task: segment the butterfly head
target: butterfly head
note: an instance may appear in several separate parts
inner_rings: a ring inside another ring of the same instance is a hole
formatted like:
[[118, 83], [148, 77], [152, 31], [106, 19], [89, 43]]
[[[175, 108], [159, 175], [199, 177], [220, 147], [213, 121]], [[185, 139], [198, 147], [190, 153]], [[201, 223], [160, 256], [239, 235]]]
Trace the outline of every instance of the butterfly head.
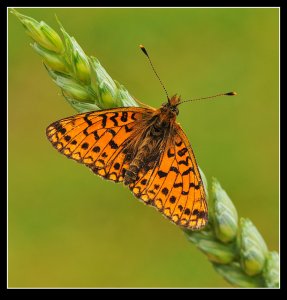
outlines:
[[177, 107], [181, 100], [180, 96], [179, 96], [176, 94], [169, 99], [169, 103], [171, 107], [177, 108]]
[[161, 108], [161, 112], [168, 115], [170, 119], [171, 118], [175, 118], [179, 113], [178, 107], [177, 107], [180, 102], [180, 96], [176, 95], [175, 95], [168, 99], [168, 102], [164, 103]]

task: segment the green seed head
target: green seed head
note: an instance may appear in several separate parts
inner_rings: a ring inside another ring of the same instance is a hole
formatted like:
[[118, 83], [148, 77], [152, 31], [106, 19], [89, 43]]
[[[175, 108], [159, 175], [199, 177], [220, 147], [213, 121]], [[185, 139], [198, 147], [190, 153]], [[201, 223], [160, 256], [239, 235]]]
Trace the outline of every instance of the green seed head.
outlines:
[[73, 66], [73, 70], [76, 77], [77, 78], [85, 84], [89, 84], [91, 79], [90, 76], [90, 67], [88, 59], [80, 46], [76, 41], [75, 39], [72, 39], [72, 43], [73, 47], [71, 50], [71, 61]]
[[54, 80], [55, 81], [57, 85], [61, 87], [65, 93], [67, 95], [71, 98], [76, 100], [85, 102], [89, 103], [93, 103], [93, 97], [90, 93], [88, 89], [86, 87], [79, 84], [74, 80], [63, 76], [58, 75]]
[[214, 264], [214, 267], [218, 273], [222, 276], [230, 283], [234, 286], [243, 287], [263, 287], [264, 283], [263, 279], [259, 276], [253, 276], [251, 277], [245, 274], [240, 267], [238, 263], [233, 263], [231, 264], [226, 265], [220, 264]]
[[97, 59], [93, 57], [91, 57], [90, 61], [91, 63], [92, 71], [95, 76], [96, 80], [96, 85], [98, 90], [100, 106], [104, 109], [116, 107], [120, 107], [121, 105], [118, 100], [118, 89], [115, 83], [111, 77], [110, 77], [106, 71], [101, 65]]
[[58, 22], [59, 24], [65, 40], [66, 48], [67, 59], [72, 67], [73, 72], [76, 79], [87, 85], [90, 84], [91, 78], [91, 73], [88, 58], [80, 46], [77, 42], [74, 37], [70, 37], [70, 36], [65, 30], [59, 21]]
[[64, 46], [61, 39], [57, 33], [49, 26], [44, 22], [43, 21], [39, 22], [16, 11], [16, 10], [12, 9], [11, 12], [12, 13], [19, 19], [25, 28], [27, 33], [33, 40], [44, 48], [53, 51], [57, 53], [62, 53], [64, 49]]
[[275, 252], [270, 252], [268, 253], [266, 262], [265, 266], [263, 270], [263, 274], [267, 287], [279, 287], [279, 257], [278, 253], [274, 251]]
[[263, 269], [266, 259], [268, 250], [264, 240], [261, 235], [251, 221], [248, 219], [241, 218], [240, 223], [240, 232], [239, 236], [240, 250], [240, 259], [241, 265], [244, 270], [247, 274], [252, 276], [260, 273]]
[[46, 49], [42, 47], [38, 44], [36, 42], [32, 44], [31, 43], [32, 48], [41, 56], [44, 61], [45, 65], [57, 72], [66, 73], [66, 75], [69, 71], [65, 61], [62, 56], [60, 56], [54, 52]]
[[225, 243], [232, 242], [235, 238], [237, 233], [238, 225], [238, 215], [236, 210], [232, 202], [226, 192], [222, 188], [218, 181], [214, 178], [213, 180], [212, 188], [214, 197], [213, 206], [213, 215], [215, 230], [216, 235], [218, 239]]
[[216, 241], [206, 240], [202, 239], [198, 244], [198, 248], [202, 250], [207, 256], [210, 261], [217, 263], [223, 264], [227, 264], [233, 261], [235, 257], [235, 253], [234, 249], [230, 246], [230, 247], [217, 242]]
[[189, 230], [185, 230], [185, 233], [188, 239], [194, 243], [198, 248], [206, 254], [209, 260], [216, 263], [225, 264], [232, 262], [235, 258], [236, 252], [233, 244], [225, 245], [215, 240], [215, 239], [211, 231], [205, 231], [205, 230], [198, 232]]

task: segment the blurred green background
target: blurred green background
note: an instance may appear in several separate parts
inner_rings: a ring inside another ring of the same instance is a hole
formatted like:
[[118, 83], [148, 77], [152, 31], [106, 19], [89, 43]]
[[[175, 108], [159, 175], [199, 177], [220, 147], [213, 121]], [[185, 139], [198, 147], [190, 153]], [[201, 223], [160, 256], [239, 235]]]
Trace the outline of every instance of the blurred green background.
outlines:
[[[178, 119], [190, 140], [200, 166], [210, 182], [212, 176], [217, 177], [233, 201], [240, 215], [251, 219], [264, 237], [270, 250], [278, 250], [278, 213], [279, 117], [278, 86], [279, 58], [278, 37], [279, 9], [108, 9], [30, 9], [17, 10], [39, 21], [43, 20], [58, 31], [55, 13], [69, 34], [75, 37], [86, 53], [97, 57], [112, 77], [125, 85], [132, 95], [151, 106], [158, 107], [165, 100], [165, 96], [146, 59], [138, 48], [138, 44], [144, 44], [148, 50], [158, 71], [170, 94], [179, 93], [184, 100], [234, 90], [240, 94], [236, 97], [223, 97], [215, 100], [190, 103], [181, 106]], [[134, 198], [127, 188], [105, 181], [94, 175], [84, 166], [67, 159], [52, 148], [45, 135], [45, 129], [51, 122], [76, 113], [62, 98], [59, 90], [48, 75], [39, 57], [29, 45], [30, 41], [19, 21], [9, 13], [9, 175], [9, 287], [224, 287], [229, 286], [213, 269], [206, 257], [187, 241], [180, 229], [165, 219], [153, 208], [147, 207]]]

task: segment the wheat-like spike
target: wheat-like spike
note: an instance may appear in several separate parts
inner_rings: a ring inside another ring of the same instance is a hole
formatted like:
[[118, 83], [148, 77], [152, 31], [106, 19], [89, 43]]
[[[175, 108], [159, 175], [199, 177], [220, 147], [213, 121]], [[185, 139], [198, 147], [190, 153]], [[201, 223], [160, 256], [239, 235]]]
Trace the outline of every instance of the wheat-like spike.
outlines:
[[128, 93], [124, 86], [118, 83], [112, 79], [96, 58], [87, 56], [75, 39], [69, 35], [57, 19], [63, 36], [63, 41], [60, 37], [57, 32], [44, 22], [39, 22], [32, 18], [19, 13], [14, 9], [9, 10], [20, 20], [26, 30], [26, 33], [34, 40], [31, 44], [32, 48], [41, 56], [48, 73], [54, 81], [61, 89], [66, 99], [73, 108], [80, 112], [118, 107], [131, 106], [139, 106], [132, 96]]

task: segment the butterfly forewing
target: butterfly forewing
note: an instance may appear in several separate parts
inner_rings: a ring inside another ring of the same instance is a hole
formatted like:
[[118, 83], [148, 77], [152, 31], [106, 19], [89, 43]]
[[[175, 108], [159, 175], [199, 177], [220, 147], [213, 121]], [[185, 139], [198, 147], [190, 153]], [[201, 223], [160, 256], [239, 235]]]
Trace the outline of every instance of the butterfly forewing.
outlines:
[[135, 108], [130, 109], [125, 108], [94, 112], [81, 114], [60, 120], [50, 125], [47, 129], [47, 134], [48, 138], [57, 150], [66, 156], [86, 165], [99, 175], [111, 180], [118, 182], [123, 180], [123, 172], [128, 165], [125, 160], [126, 156], [123, 152], [125, 141], [127, 141], [133, 132], [134, 125], [142, 119], [145, 109]]

